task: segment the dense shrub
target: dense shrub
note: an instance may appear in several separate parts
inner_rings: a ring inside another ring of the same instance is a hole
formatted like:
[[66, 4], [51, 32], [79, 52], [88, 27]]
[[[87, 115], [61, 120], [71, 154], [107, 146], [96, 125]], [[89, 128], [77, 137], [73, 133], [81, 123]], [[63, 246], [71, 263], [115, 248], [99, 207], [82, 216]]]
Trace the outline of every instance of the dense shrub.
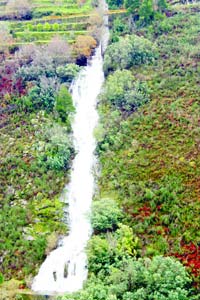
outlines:
[[109, 75], [105, 85], [102, 95], [102, 100], [109, 102], [111, 104], [117, 108], [123, 111], [123, 110], [129, 112], [133, 111], [142, 105], [149, 101], [150, 97], [149, 94], [149, 90], [147, 84], [139, 81], [134, 81], [134, 78], [130, 71], [126, 70], [118, 70], [111, 75]]
[[107, 300], [182, 300], [194, 299], [190, 295], [191, 290], [190, 287], [190, 280], [184, 267], [179, 262], [172, 258], [157, 256], [152, 259], [144, 258], [136, 260], [130, 259], [124, 261], [120, 268], [112, 268], [110, 276], [102, 278], [93, 276], [90, 278], [82, 291], [68, 298], [67, 296], [61, 299], [74, 299]]
[[109, 8], [114, 9], [121, 7], [122, 7], [122, 6], [124, 2], [124, 0], [107, 0], [107, 2], [109, 6]]
[[98, 235], [94, 235], [89, 242], [87, 248], [89, 271], [97, 275], [104, 276], [109, 274], [112, 268], [118, 268], [122, 266], [126, 260], [139, 255], [140, 253], [140, 243], [139, 239], [134, 234], [132, 229], [127, 225], [119, 224], [119, 228], [114, 232], [108, 232], [105, 234]]
[[69, 169], [72, 156], [74, 154], [74, 150], [72, 146], [71, 142], [67, 134], [68, 133], [66, 129], [61, 126], [57, 124], [54, 124], [54, 126], [48, 129], [46, 133], [46, 138], [45, 151], [40, 154], [38, 158], [39, 161], [41, 165], [46, 165], [48, 169], [59, 170], [65, 170]]
[[153, 62], [157, 58], [157, 53], [156, 49], [150, 41], [142, 37], [134, 35], [122, 38], [117, 42], [109, 46], [105, 54], [104, 65], [104, 70], [107, 75], [109, 71], [113, 71], [119, 69], [125, 69], [135, 65], [148, 64]]
[[65, 66], [61, 66], [57, 67], [56, 72], [58, 77], [60, 78], [61, 82], [72, 82], [72, 81], [77, 75], [80, 70], [80, 67], [78, 65], [71, 63], [72, 64], [68, 64]]
[[117, 19], [114, 19], [111, 31], [110, 32], [110, 36], [111, 34], [110, 40], [113, 42], [118, 42], [120, 37], [120, 36], [124, 36], [126, 34], [130, 34], [130, 26], [128, 25], [128, 21], [119, 17], [115, 18]]
[[112, 263], [114, 251], [115, 250], [110, 247], [108, 240], [97, 235], [92, 237], [89, 242], [87, 248], [88, 261], [88, 265], [89, 271], [95, 274], [97, 274], [100, 272], [104, 274], [108, 274], [109, 267], [113, 264]]
[[40, 82], [38, 86], [35, 86], [29, 90], [28, 95], [23, 98], [22, 99], [22, 103], [23, 107], [29, 109], [27, 110], [43, 109], [49, 112], [53, 110], [55, 104], [55, 100], [57, 88], [57, 83], [55, 79], [51, 79], [44, 77], [40, 77]]
[[181, 263], [170, 257], [164, 258], [166, 257], [157, 256], [159, 257], [155, 257], [151, 260], [147, 258], [141, 259], [137, 261], [130, 261], [123, 269], [119, 270], [115, 270], [112, 274], [110, 278], [112, 284], [110, 288], [110, 293], [116, 295], [117, 299], [130, 300], [136, 300], [140, 299], [149, 300], [153, 299], [166, 300], [188, 300], [188, 283], [190, 283], [189, 277], [185, 269], [181, 264]]
[[102, 232], [106, 232], [104, 231], [115, 229], [118, 223], [122, 216], [122, 213], [116, 202], [117, 201], [107, 198], [103, 199], [101, 199], [93, 202], [92, 209], [91, 220], [92, 226], [95, 231]]
[[74, 108], [72, 100], [72, 97], [65, 86], [63, 84], [60, 89], [56, 98], [55, 108], [58, 113], [59, 116], [62, 121], [62, 122], [66, 122], [66, 121], [71, 113], [74, 112]]

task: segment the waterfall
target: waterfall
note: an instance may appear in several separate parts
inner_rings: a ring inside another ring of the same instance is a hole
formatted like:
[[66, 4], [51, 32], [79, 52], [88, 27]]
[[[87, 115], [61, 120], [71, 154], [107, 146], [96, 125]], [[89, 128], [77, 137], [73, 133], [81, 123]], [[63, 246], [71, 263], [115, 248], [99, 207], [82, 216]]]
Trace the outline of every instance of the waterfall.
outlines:
[[[60, 246], [49, 254], [40, 268], [38, 275], [34, 279], [32, 287], [33, 291], [42, 294], [49, 294], [69, 292], [73, 292], [82, 288], [83, 283], [87, 277], [87, 257], [85, 251], [86, 245], [91, 235], [91, 225], [88, 216], [90, 210], [94, 189], [94, 178], [92, 172], [95, 162], [94, 150], [96, 145], [93, 133], [95, 127], [98, 121], [98, 116], [96, 108], [96, 101], [104, 80], [103, 67], [102, 49], [105, 50], [108, 40], [108, 36], [107, 17], [104, 17], [104, 27], [101, 44], [96, 50], [95, 54], [84, 69], [80, 73], [72, 88], [72, 95], [76, 111], [72, 126], [75, 146], [77, 154], [73, 162], [70, 184], [66, 187], [67, 191], [67, 201], [69, 205], [68, 214], [69, 212], [69, 235], [63, 238]], [[105, 10], [106, 6], [105, 1], [102, 1], [102, 6]]]

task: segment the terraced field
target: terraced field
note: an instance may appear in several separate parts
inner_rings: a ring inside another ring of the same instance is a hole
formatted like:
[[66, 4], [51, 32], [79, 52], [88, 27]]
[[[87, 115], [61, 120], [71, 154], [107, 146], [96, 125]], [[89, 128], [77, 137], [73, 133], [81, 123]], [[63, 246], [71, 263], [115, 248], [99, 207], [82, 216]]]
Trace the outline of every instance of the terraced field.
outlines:
[[91, 4], [91, 0], [82, 1], [74, 0], [41, 0], [43, 1], [33, 0], [30, 8], [31, 12], [26, 18], [19, 18], [12, 15], [12, 11], [7, 12], [7, 5], [5, 1], [0, 1], [0, 18], [1, 20], [0, 27], [7, 28], [11, 37], [7, 44], [10, 45], [20, 45], [34, 42], [42, 44], [48, 42], [54, 35], [60, 35], [66, 39], [70, 43], [72, 43], [78, 35], [84, 35], [88, 33], [89, 25], [90, 25], [89, 20], [91, 14], [94, 14], [92, 5]]

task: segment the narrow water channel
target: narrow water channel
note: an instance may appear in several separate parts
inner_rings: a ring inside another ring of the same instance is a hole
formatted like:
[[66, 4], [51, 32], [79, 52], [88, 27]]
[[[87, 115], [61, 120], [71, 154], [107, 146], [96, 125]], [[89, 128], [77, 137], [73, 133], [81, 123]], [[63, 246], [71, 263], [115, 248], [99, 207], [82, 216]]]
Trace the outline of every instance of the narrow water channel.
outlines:
[[[33, 282], [32, 290], [42, 295], [50, 295], [56, 293], [73, 292], [82, 288], [83, 283], [87, 277], [87, 259], [85, 249], [87, 243], [91, 235], [91, 225], [88, 216], [90, 212], [91, 204], [94, 191], [94, 178], [92, 170], [95, 165], [95, 159], [94, 152], [96, 144], [93, 134], [94, 129], [98, 121], [98, 116], [96, 108], [96, 102], [104, 80], [102, 50], [106, 48], [108, 39], [107, 17], [104, 18], [105, 21], [101, 45], [96, 50], [95, 54], [84, 69], [80, 73], [72, 88], [72, 94], [74, 103], [76, 108], [76, 112], [73, 124], [73, 130], [74, 142], [77, 153], [73, 163], [70, 183], [67, 187], [67, 191], [66, 200], [69, 205], [69, 226], [70, 228], [69, 235], [63, 239], [60, 247], [50, 253], [45, 260]], [[101, 5], [105, 8], [105, 3], [103, 0]]]

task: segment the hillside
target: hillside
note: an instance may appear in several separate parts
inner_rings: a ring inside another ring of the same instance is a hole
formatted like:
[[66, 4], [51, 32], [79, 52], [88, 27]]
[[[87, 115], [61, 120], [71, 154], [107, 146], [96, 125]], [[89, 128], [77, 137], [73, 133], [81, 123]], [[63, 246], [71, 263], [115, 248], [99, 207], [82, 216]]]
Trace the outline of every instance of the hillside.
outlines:
[[76, 1], [64, 1], [62, 6], [56, 1], [34, 1], [30, 7], [28, 1], [2, 1], [0, 7], [1, 16], [0, 31], [0, 98], [0, 126], [1, 132], [0, 151], [1, 161], [0, 206], [1, 210], [0, 217], [0, 255], [1, 259], [0, 272], [0, 282], [9, 280], [13, 278], [20, 280], [16, 285], [24, 287], [24, 278], [28, 280], [34, 275], [47, 254], [56, 247], [58, 238], [67, 232], [66, 217], [63, 210], [66, 206], [59, 199], [63, 190], [69, 179], [71, 162], [75, 154], [71, 136], [71, 122], [75, 111], [69, 91], [71, 83], [81, 69], [76, 63], [85, 64], [96, 46], [98, 38], [93, 36], [93, 30], [97, 33], [101, 26], [101, 19], [91, 5], [90, 1], [84, 1], [80, 3]]
[[[198, 299], [200, 271], [199, 242], [199, 160], [199, 74], [200, 70], [199, 49], [200, 7], [198, 3], [189, 5], [166, 5], [159, 13], [143, 7], [136, 11], [132, 8], [132, 22], [130, 22], [130, 15], [114, 18], [110, 26], [111, 32], [111, 42], [104, 56], [104, 70], [107, 78], [98, 103], [100, 123], [95, 132], [98, 143], [97, 150], [100, 174], [98, 178], [99, 189], [95, 197], [91, 217], [94, 233], [87, 250], [89, 262], [89, 279], [83, 292], [73, 295], [73, 299], [129, 299]], [[71, 296], [62, 298], [71, 300]]]
[[0, 18], [3, 22], [4, 28], [7, 27], [10, 32], [10, 36], [7, 43], [10, 47], [20, 45], [27, 44], [34, 42], [41, 44], [47, 43], [56, 34], [58, 34], [72, 43], [78, 35], [83, 35], [87, 33], [87, 29], [90, 25], [89, 18], [92, 11], [91, 1], [79, 1], [74, 0], [56, 1], [21, 1], [17, 0], [12, 5], [12, 1], [1, 2], [0, 9]]
[[[200, 257], [199, 215], [200, 211], [200, 55], [200, 3], [181, 3], [158, 1], [109, 0], [110, 14], [110, 41], [104, 56], [105, 83], [98, 100], [99, 124], [94, 133], [97, 140], [98, 174], [96, 180], [98, 184], [92, 207], [91, 221], [93, 228], [93, 235], [87, 247], [89, 276], [83, 291], [67, 296], [61, 296], [57, 299], [92, 300], [197, 300], [199, 295]], [[64, 187], [69, 179], [71, 165], [75, 152], [72, 140], [71, 124], [75, 111], [69, 91], [71, 83], [92, 54], [99, 41], [99, 35], [102, 28], [102, 17], [97, 8], [98, 1], [43, 0], [19, 1], [20, 7], [9, 6], [9, 0], [0, 2], [0, 98], [1, 137], [0, 146], [1, 167], [0, 184], [0, 243], [0, 285], [5, 294], [2, 299], [13, 299], [6, 291], [19, 288], [23, 290], [30, 286], [32, 279], [47, 254], [57, 246], [58, 239], [68, 230], [66, 223], [65, 204], [59, 200]]]

